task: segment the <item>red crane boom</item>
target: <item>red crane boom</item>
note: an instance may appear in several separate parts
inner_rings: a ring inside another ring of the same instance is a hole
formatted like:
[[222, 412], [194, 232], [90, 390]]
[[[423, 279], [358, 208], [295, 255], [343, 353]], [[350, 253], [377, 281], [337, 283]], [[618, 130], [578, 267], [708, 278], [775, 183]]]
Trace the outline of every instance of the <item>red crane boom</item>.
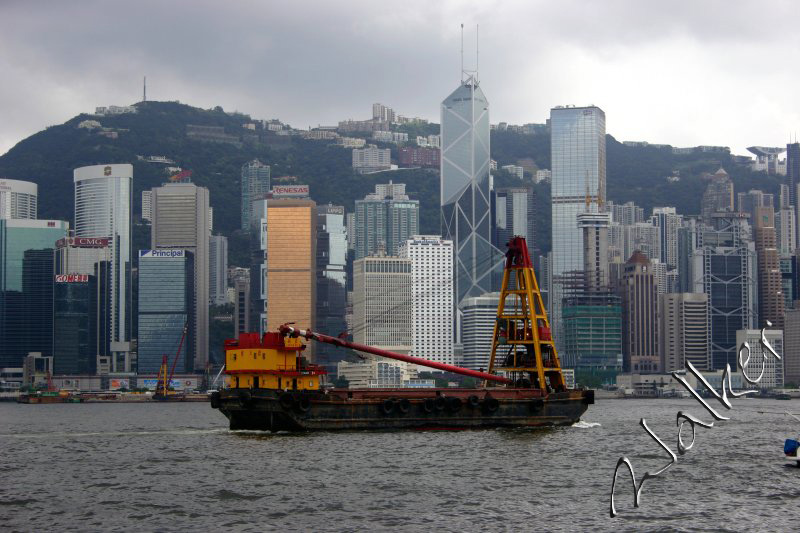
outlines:
[[352, 342], [336, 337], [326, 335], [308, 330], [301, 330], [293, 327], [288, 324], [283, 324], [279, 329], [282, 335], [296, 336], [359, 351], [406, 362], [485, 380], [508, 384], [512, 383], [511, 379], [485, 372], [477, 371], [443, 363], [436, 362], [412, 356], [405, 355], [362, 344]]

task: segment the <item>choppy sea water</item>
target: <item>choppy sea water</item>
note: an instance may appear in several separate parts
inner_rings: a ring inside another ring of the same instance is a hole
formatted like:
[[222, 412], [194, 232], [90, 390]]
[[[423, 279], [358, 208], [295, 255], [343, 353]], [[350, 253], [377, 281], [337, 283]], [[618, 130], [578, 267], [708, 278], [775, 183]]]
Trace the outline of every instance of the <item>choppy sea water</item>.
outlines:
[[[207, 404], [72, 404], [34, 405], [0, 404], [0, 527], [5, 531], [73, 530], [90, 531], [270, 531], [699, 531], [796, 531], [799, 517], [800, 471], [783, 461], [783, 440], [800, 434], [800, 424], [782, 412], [800, 412], [800, 401], [732, 399], [733, 410], [720, 412], [731, 419], [698, 431], [695, 446], [666, 472], [645, 482], [640, 508], [633, 509], [629, 473], [621, 468], [617, 489], [618, 518], [609, 518], [609, 495], [616, 459], [625, 454], [632, 462], [637, 478], [666, 464], [668, 456], [638, 425], [640, 417], [674, 451], [676, 447], [676, 414], [680, 409], [710, 422], [711, 418], [694, 400], [599, 400], [576, 426], [555, 429], [446, 432], [379, 432], [314, 433], [298, 435], [227, 431], [227, 420]], [[685, 427], [684, 443], [691, 441], [691, 431]]]

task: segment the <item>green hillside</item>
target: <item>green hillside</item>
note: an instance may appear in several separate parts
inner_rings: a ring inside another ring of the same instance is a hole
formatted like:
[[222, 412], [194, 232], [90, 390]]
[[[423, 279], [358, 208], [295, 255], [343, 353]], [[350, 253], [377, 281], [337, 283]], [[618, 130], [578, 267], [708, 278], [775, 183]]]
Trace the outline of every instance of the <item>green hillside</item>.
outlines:
[[[240, 217], [240, 166], [255, 157], [272, 166], [273, 181], [282, 176], [297, 176], [297, 182], [309, 184], [312, 198], [317, 202], [343, 205], [351, 212], [355, 201], [374, 189], [374, 184], [392, 181], [406, 183], [409, 194], [421, 203], [421, 232], [439, 233], [439, 179], [437, 171], [420, 169], [365, 175], [354, 173], [351, 168], [351, 151], [331, 145], [326, 141], [305, 140], [296, 136], [263, 143], [243, 140], [241, 146], [203, 142], [187, 139], [186, 124], [224, 127], [226, 133], [239, 137], [249, 132], [241, 127], [250, 119], [242, 114], [227, 114], [220, 108], [205, 110], [174, 102], [149, 102], [137, 105], [139, 113], [100, 117], [82, 114], [61, 125], [53, 126], [22, 141], [0, 158], [0, 176], [36, 182], [39, 186], [39, 217], [70, 220], [73, 215], [73, 169], [85, 165], [128, 162], [134, 165], [134, 218], [141, 214], [141, 191], [162, 184], [167, 178], [163, 165], [138, 161], [136, 156], [162, 155], [174, 160], [176, 165], [193, 171], [192, 181], [209, 189], [215, 216], [215, 232], [230, 236], [230, 263], [243, 265], [247, 262], [246, 238], [237, 231]], [[724, 166], [734, 180], [737, 191], [758, 188], [777, 193], [779, 179], [736, 166], [727, 154], [695, 153], [678, 157], [666, 149], [624, 146], [609, 135], [607, 146], [608, 198], [616, 202], [634, 201], [648, 210], [654, 206], [673, 205], [682, 213], [697, 213], [705, 183], [699, 178], [702, 173]], [[549, 135], [524, 135], [506, 131], [492, 131], [492, 156], [501, 165], [531, 159], [538, 168], [550, 168]], [[550, 247], [549, 237], [550, 217], [549, 184], [536, 185], [537, 248], [546, 252]], [[84, 120], [98, 120], [103, 127], [118, 131], [118, 138], [111, 139], [77, 126]], [[134, 248], [148, 248], [149, 236], [147, 225], [134, 225]], [[494, 179], [497, 187], [518, 184], [518, 180], [501, 171]], [[668, 184], [665, 177], [679, 170], [681, 181]], [[429, 125], [417, 134], [436, 132], [436, 125]]]

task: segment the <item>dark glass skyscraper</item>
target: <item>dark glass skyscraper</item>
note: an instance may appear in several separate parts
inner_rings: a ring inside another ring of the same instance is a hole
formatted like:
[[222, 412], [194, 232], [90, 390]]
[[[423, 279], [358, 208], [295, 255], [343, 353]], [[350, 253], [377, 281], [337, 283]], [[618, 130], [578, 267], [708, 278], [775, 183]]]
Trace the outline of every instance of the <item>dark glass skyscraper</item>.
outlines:
[[[51, 344], [42, 349], [41, 339], [32, 339], [31, 334], [38, 334], [38, 327], [50, 328], [42, 333], [52, 342], [52, 314], [53, 248], [57, 240], [66, 237], [68, 224], [62, 221], [17, 219], [0, 219], [0, 367], [21, 367], [25, 356], [31, 351], [40, 351], [48, 356], [53, 348]], [[29, 318], [48, 311], [37, 306], [46, 305], [48, 284], [50, 288], [49, 317], [44, 318], [45, 324], [30, 324]], [[27, 252], [44, 250], [50, 257], [49, 270], [37, 260], [40, 254]], [[37, 287], [37, 280], [41, 280], [45, 286]], [[33, 292], [29, 295], [24, 292], [26, 287]]]
[[795, 143], [787, 144], [787, 168], [786, 183], [789, 188], [789, 196], [790, 204], [798, 208], [798, 193], [797, 188], [800, 183], [800, 143]]
[[24, 305], [27, 337], [26, 348], [27, 352], [40, 352], [45, 356], [51, 356], [53, 347], [53, 297], [54, 275], [54, 248], [39, 250], [28, 250], [24, 252], [22, 276]]
[[192, 253], [184, 250], [157, 249], [159, 250], [141, 250], [139, 254], [139, 292], [138, 369], [139, 373], [157, 373], [161, 364], [163, 355], [167, 356], [171, 366], [178, 349], [184, 328], [187, 330], [179, 358], [175, 367], [177, 372], [184, 372], [191, 369], [195, 349], [193, 331], [195, 327], [192, 310], [194, 298], [194, 258]]
[[54, 293], [53, 342], [54, 368], [55, 374], [92, 374], [96, 372], [96, 355], [101, 352], [96, 351], [97, 313], [97, 277], [79, 273], [78, 275], [59, 275], [55, 276]]
[[[323, 205], [317, 207], [316, 286], [316, 319], [317, 329], [326, 334], [336, 336], [347, 330], [346, 316], [346, 275], [347, 239], [344, 217], [344, 206]], [[337, 363], [345, 358], [348, 352], [332, 345], [321, 344], [316, 347], [315, 354], [316, 362], [327, 367], [328, 371], [335, 375], [337, 370]]]

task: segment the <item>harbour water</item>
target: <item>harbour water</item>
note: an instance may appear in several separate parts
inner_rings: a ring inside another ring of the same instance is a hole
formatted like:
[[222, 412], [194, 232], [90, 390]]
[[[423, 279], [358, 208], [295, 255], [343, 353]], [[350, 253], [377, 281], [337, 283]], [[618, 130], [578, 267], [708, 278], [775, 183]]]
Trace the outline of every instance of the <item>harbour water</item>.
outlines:
[[[35, 405], [0, 404], [0, 526], [5, 531], [68, 530], [94, 531], [211, 530], [256, 531], [436, 531], [782, 531], [797, 530], [800, 469], [784, 465], [783, 440], [800, 434], [800, 424], [782, 412], [800, 412], [799, 401], [732, 399], [733, 409], [720, 413], [731, 418], [708, 429], [698, 428], [694, 447], [666, 472], [645, 482], [639, 509], [633, 508], [629, 473], [621, 468], [617, 488], [618, 518], [609, 518], [609, 495], [615, 463], [623, 454], [631, 460], [638, 478], [665, 465], [670, 457], [638, 426], [640, 417], [671, 448], [676, 451], [676, 413], [683, 410], [709, 422], [711, 418], [695, 400], [601, 400], [590, 408], [583, 421], [571, 427], [533, 430], [314, 433], [298, 435], [227, 431], [227, 420], [206, 404], [69, 404]], [[691, 427], [683, 430], [684, 443], [691, 441]]]

